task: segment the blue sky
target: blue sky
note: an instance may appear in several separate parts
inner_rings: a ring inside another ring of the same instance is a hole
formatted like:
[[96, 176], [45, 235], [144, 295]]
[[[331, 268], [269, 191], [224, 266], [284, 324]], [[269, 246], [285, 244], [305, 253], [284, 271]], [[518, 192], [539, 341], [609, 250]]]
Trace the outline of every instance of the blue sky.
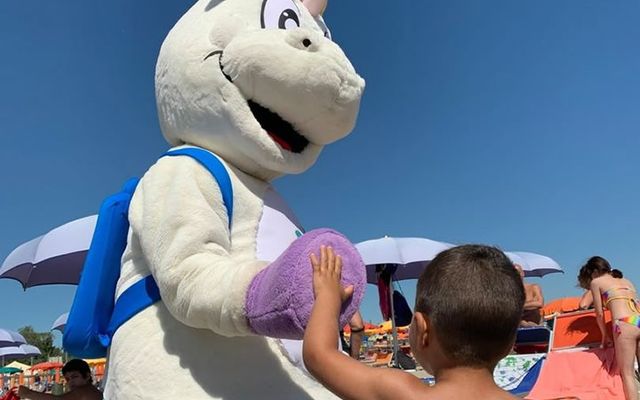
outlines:
[[[541, 284], [547, 299], [579, 294], [574, 282], [578, 267], [591, 255], [602, 255], [637, 283], [640, 234], [639, 146], [640, 104], [639, 2], [633, 1], [468, 1], [372, 2], [364, 8], [361, 2], [332, 0], [326, 15], [334, 40], [341, 45], [367, 83], [357, 127], [349, 137], [326, 148], [315, 166], [303, 175], [283, 177], [275, 183], [307, 229], [326, 226], [340, 230], [355, 242], [382, 236], [416, 236], [456, 243], [491, 243], [508, 250], [538, 252], [555, 258], [567, 272], [530, 280]], [[0, 260], [14, 247], [64, 222], [96, 212], [101, 200], [131, 176], [140, 175], [167, 147], [158, 128], [153, 87], [155, 60], [164, 36], [191, 3], [177, 0], [88, 2], [79, 0], [4, 2], [0, 5], [0, 77], [0, 130], [6, 144], [0, 148]], [[0, 327], [16, 329], [27, 324], [46, 331], [56, 317], [70, 308], [73, 286], [38, 287], [25, 291], [14, 281], [0, 280], [3, 309], [0, 315]], [[362, 308], [366, 319], [380, 321], [375, 288], [370, 285]], [[414, 282], [400, 284], [412, 303]]]

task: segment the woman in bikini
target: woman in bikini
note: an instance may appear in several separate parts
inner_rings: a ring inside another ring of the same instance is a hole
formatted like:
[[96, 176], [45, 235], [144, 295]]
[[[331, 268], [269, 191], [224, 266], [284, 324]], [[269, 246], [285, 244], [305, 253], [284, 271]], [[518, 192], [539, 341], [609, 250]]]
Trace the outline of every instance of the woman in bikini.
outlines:
[[613, 324], [613, 340], [615, 348], [616, 359], [621, 375], [624, 387], [625, 396], [627, 400], [638, 400], [638, 395], [634, 372], [634, 361], [640, 354], [638, 343], [640, 339], [640, 307], [634, 285], [628, 280], [624, 278], [619, 270], [612, 269], [609, 263], [602, 257], [594, 256], [581, 268], [578, 278], [579, 282], [588, 284], [592, 292], [594, 305], [596, 312], [598, 325], [602, 334], [602, 348], [610, 341], [610, 335], [605, 328], [603, 309], [607, 308], [611, 312]]

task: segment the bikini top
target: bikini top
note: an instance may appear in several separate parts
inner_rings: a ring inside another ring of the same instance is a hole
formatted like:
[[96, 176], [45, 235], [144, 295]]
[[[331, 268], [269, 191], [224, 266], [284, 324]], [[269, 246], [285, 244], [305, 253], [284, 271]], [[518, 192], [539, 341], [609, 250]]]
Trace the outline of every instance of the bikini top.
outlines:
[[625, 300], [630, 311], [636, 314], [640, 314], [639, 306], [637, 297], [635, 291], [630, 288], [626, 287], [614, 287], [602, 292], [602, 299], [605, 307], [609, 308], [608, 306], [611, 301], [616, 300]]

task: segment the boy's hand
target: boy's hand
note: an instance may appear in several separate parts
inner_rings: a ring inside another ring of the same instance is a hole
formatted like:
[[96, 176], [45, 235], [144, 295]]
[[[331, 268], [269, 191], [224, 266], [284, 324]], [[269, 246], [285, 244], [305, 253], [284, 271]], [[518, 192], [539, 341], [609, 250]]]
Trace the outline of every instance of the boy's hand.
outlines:
[[313, 283], [315, 298], [317, 299], [323, 296], [339, 300], [340, 304], [349, 298], [353, 293], [353, 285], [343, 289], [341, 284], [342, 262], [342, 258], [334, 253], [333, 249], [330, 247], [321, 246], [320, 251], [320, 260], [313, 253], [309, 256], [313, 267]]

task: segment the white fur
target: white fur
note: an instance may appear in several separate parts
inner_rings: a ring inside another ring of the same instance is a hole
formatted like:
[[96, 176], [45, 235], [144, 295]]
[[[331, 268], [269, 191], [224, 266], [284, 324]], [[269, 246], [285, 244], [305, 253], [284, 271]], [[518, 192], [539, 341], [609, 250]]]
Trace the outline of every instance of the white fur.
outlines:
[[[109, 399], [226, 399], [267, 398], [290, 399], [331, 398], [335, 397], [289, 361], [277, 341], [250, 334], [244, 308], [247, 289], [254, 276], [272, 260], [258, 260], [256, 239], [270, 179], [283, 174], [301, 172], [313, 165], [323, 146], [348, 134], [355, 121], [364, 84], [338, 46], [324, 37], [324, 21], [313, 17], [298, 0], [294, 0], [301, 16], [299, 29], [260, 29], [261, 0], [199, 0], [175, 25], [162, 46], [156, 70], [156, 93], [162, 130], [169, 143], [201, 146], [220, 156], [231, 176], [234, 194], [232, 228], [229, 232], [227, 214], [218, 186], [210, 174], [195, 161], [186, 157], [163, 157], [144, 175], [131, 202], [129, 217], [131, 226], [116, 295], [146, 275], [154, 275], [163, 300], [135, 316], [116, 332], [110, 349], [105, 396]], [[284, 150], [264, 131], [247, 106], [249, 98], [281, 116], [311, 143], [299, 154]], [[222, 56], [206, 56], [216, 50], [223, 50]], [[231, 75], [233, 83], [228, 81], [223, 74]]]
[[[163, 133], [169, 142], [175, 145], [188, 143], [214, 150], [230, 163], [247, 173], [267, 180], [283, 174], [303, 172], [314, 163], [323, 146], [346, 135], [354, 125], [364, 84], [338, 46], [325, 38], [320, 26], [299, 1], [295, 1], [302, 16], [301, 27], [293, 30], [261, 29], [259, 19], [262, 0], [227, 0], [206, 11], [210, 1], [201, 0], [188, 11], [170, 32], [160, 51], [156, 72], [156, 94]], [[311, 143], [303, 153], [296, 154], [283, 150], [264, 132], [249, 110], [246, 101], [250, 99], [255, 100], [293, 124]], [[228, 82], [220, 70], [219, 56], [213, 56], [204, 61], [206, 55], [216, 50], [223, 50], [222, 62], [225, 72], [234, 79], [234, 84]], [[301, 50], [303, 38], [311, 39], [312, 45], [307, 50]]]

